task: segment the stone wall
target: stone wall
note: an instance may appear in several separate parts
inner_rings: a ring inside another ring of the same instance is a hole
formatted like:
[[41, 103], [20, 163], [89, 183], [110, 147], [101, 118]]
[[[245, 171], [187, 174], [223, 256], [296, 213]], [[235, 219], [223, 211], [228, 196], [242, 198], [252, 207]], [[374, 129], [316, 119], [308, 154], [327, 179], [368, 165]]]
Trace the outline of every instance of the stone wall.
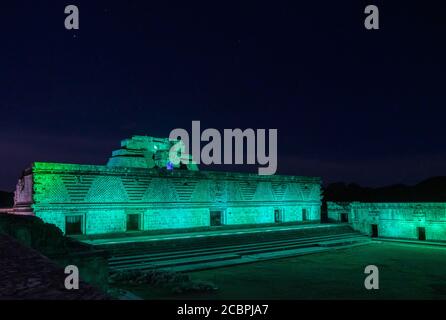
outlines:
[[349, 202], [327, 202], [327, 208], [328, 220], [331, 222], [340, 222], [343, 220], [341, 216], [346, 215], [347, 216], [347, 220], [350, 215], [351, 209], [351, 203]]
[[[82, 278], [98, 287], [105, 289], [107, 288], [108, 265], [106, 252], [100, 251], [88, 245], [74, 241], [70, 238], [64, 236], [58, 228], [51, 224], [45, 223], [40, 219], [32, 216], [14, 215], [0, 215], [0, 235], [5, 234], [15, 239], [22, 245], [35, 249], [58, 264], [60, 267], [64, 268], [68, 265], [76, 265], [79, 269]], [[63, 216], [60, 211], [59, 214], [54, 214], [53, 217]]]
[[[102, 300], [111, 299], [101, 292], [99, 288], [106, 290], [106, 286], [102, 288], [98, 282], [101, 278], [103, 283], [107, 285], [107, 278], [102, 279], [102, 277], [107, 275], [107, 265], [106, 261], [100, 260], [100, 256], [96, 255], [94, 264], [90, 261], [76, 259], [74, 261], [70, 259], [59, 265], [50, 260], [36, 251], [23, 245], [10, 237], [0, 234], [0, 282], [0, 300]], [[79, 290], [67, 290], [64, 285], [66, 276], [64, 272], [64, 267], [74, 262], [77, 264], [81, 273], [81, 280]], [[94, 287], [90, 284], [83, 281], [86, 280], [93, 280], [97, 281], [92, 285], [99, 285], [98, 287]], [[83, 273], [84, 269], [89, 269], [89, 272]], [[89, 278], [90, 274], [95, 276]]]
[[446, 203], [367, 203], [351, 202], [350, 220], [354, 229], [372, 236], [372, 225], [376, 225], [379, 237], [388, 237], [412, 239], [419, 239], [420, 233], [419, 228], [423, 228], [425, 233], [426, 240], [439, 241], [446, 241]]
[[143, 216], [143, 230], [151, 230], [172, 229], [191, 228], [206, 227], [210, 225], [209, 214], [209, 209], [200, 208], [190, 209], [170, 209], [146, 210]]
[[31, 209], [31, 205], [33, 204], [33, 200], [34, 182], [32, 173], [29, 169], [24, 172], [24, 174], [19, 180], [16, 186], [16, 189], [14, 193], [14, 213], [17, 215], [33, 215], [33, 211]]
[[262, 176], [251, 174], [173, 170], [131, 168], [41, 163], [35, 163], [29, 175], [25, 177], [32, 187], [32, 212], [45, 221], [54, 224], [65, 233], [65, 216], [79, 215], [83, 217], [83, 233], [88, 234], [116, 233], [126, 231], [128, 214], [140, 214], [140, 230], [147, 230], [206, 227], [210, 225], [210, 211], [222, 211], [224, 224], [243, 224], [274, 223], [275, 210], [280, 210], [282, 222], [302, 221], [304, 209], [308, 220], [320, 221], [320, 178], [288, 176]]

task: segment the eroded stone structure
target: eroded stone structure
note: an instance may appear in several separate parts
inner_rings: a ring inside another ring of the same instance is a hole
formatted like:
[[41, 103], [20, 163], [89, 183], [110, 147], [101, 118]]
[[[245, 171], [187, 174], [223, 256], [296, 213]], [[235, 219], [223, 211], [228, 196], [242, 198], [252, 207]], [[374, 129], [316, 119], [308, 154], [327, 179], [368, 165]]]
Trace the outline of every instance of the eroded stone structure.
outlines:
[[329, 221], [340, 222], [349, 222], [349, 218], [351, 209], [351, 203], [349, 202], [327, 202], [327, 209], [328, 219]]
[[382, 237], [410, 239], [440, 241], [446, 241], [446, 203], [430, 203], [426, 202], [408, 203], [369, 203], [359, 202], [343, 203], [327, 202], [328, 214], [333, 220], [341, 221], [343, 213], [348, 212], [348, 220], [354, 229], [374, 237]]
[[47, 222], [54, 224], [67, 234], [91, 234], [118, 233], [128, 231], [206, 227], [222, 225], [253, 224], [307, 221], [319, 221], [321, 200], [320, 179], [315, 177], [279, 176], [262, 176], [251, 174], [198, 171], [196, 164], [174, 167], [168, 160], [168, 149], [173, 144], [169, 140], [137, 136], [122, 142], [120, 150], [114, 152], [112, 157], [106, 166], [80, 165], [36, 162], [26, 171], [18, 183], [15, 195], [15, 213], [20, 214], [33, 214]]

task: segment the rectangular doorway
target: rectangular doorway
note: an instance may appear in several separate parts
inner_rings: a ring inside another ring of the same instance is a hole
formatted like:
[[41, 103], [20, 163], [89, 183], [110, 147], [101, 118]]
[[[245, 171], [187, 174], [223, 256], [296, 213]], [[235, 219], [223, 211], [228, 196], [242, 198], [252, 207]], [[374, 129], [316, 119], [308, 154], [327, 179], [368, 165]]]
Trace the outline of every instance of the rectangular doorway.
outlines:
[[274, 222], [277, 223], [281, 223], [282, 221], [282, 215], [281, 210], [277, 209], [275, 209], [274, 212]]
[[83, 216], [81, 215], [74, 215], [72, 216], [66, 216], [65, 219], [65, 231], [66, 235], [82, 235], [83, 233]]
[[376, 224], [371, 224], [371, 237], [376, 238], [379, 236], [378, 227], [378, 225]]
[[141, 215], [139, 214], [128, 214], [127, 217], [127, 231], [139, 231], [140, 229], [140, 225]]
[[417, 227], [417, 230], [418, 240], [423, 241], [427, 240], [426, 239], [426, 232], [425, 227]]
[[223, 224], [223, 212], [221, 211], [211, 211], [210, 214], [210, 226], [222, 226]]
[[308, 218], [307, 213], [307, 209], [303, 208], [305, 209], [302, 209], [302, 221], [307, 221]]
[[346, 213], [341, 213], [341, 222], [346, 223], [348, 223], [348, 214]]

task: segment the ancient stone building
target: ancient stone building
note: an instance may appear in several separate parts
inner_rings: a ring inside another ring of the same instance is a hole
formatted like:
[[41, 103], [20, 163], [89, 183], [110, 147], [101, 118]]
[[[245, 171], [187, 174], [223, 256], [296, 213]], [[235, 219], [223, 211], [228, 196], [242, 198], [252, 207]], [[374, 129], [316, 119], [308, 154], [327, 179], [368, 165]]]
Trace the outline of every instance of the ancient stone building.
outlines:
[[114, 152], [112, 157], [105, 166], [47, 163], [35, 162], [30, 169], [25, 171], [17, 186], [15, 197], [15, 213], [36, 215], [45, 221], [54, 224], [67, 234], [98, 234], [145, 230], [191, 228], [227, 225], [275, 223], [320, 220], [320, 179], [313, 177], [281, 176], [261, 176], [252, 174], [198, 171], [196, 164], [174, 166], [168, 160], [167, 152], [172, 144], [169, 140], [138, 136], [123, 141], [120, 149]]
[[349, 218], [351, 209], [351, 203], [349, 202], [327, 202], [327, 209], [328, 219], [329, 221], [340, 222], [349, 222]]
[[374, 203], [352, 202], [348, 204], [344, 203], [341, 204], [330, 202], [327, 204], [330, 217], [334, 220], [341, 221], [343, 213], [348, 212], [348, 220], [354, 229], [374, 237], [382, 237], [411, 239], [441, 241], [446, 241], [446, 203], [431, 203], [425, 202], [409, 203]]

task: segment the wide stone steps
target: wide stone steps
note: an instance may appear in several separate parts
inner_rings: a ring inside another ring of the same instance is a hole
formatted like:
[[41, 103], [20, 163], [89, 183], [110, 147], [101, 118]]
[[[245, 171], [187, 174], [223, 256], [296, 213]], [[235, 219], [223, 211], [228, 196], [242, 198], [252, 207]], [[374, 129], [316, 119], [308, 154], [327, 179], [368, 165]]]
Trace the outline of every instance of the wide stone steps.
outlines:
[[161, 235], [154, 241], [139, 241], [124, 243], [116, 243], [94, 244], [96, 248], [106, 250], [113, 256], [135, 256], [147, 253], [151, 254], [196, 249], [207, 249], [234, 246], [238, 246], [242, 244], [255, 244], [280, 240], [291, 240], [322, 236], [327, 236], [354, 232], [349, 226], [342, 225], [319, 228], [288, 230], [275, 230], [271, 232], [262, 232], [254, 233], [255, 231], [248, 233], [242, 232], [240, 233], [229, 230], [213, 235], [205, 233], [197, 235], [190, 235], [186, 234], [174, 239], [165, 238]]
[[220, 247], [191, 249], [187, 250], [165, 252], [161, 253], [149, 253], [134, 255], [124, 255], [111, 257], [109, 261], [109, 266], [112, 271], [143, 270], [154, 269], [166, 269], [176, 271], [189, 271], [213, 268], [262, 260], [273, 259], [325, 251], [348, 246], [362, 244], [370, 242], [370, 238], [355, 232], [350, 232], [334, 235], [279, 240], [235, 245], [226, 245], [222, 243]]
[[191, 250], [144, 254], [134, 255], [122, 255], [111, 257], [108, 262], [112, 265], [128, 261], [134, 261], [132, 262], [141, 261], [163, 259], [167, 256], [171, 257], [176, 256], [180, 257], [187, 256], [191, 257], [195, 255], [200, 256], [207, 253], [214, 253], [234, 251], [248, 250], [264, 248], [276, 248], [281, 245], [283, 246], [296, 245], [296, 244], [303, 245], [307, 243], [313, 244], [315, 241], [319, 241], [327, 239], [333, 240], [336, 239], [344, 239], [350, 236], [357, 237], [358, 235], [350, 232], [337, 235], [329, 236], [312, 237], [296, 239], [279, 240], [266, 242], [231, 245], [226, 245], [226, 242], [223, 247], [211, 248], [203, 248]]

